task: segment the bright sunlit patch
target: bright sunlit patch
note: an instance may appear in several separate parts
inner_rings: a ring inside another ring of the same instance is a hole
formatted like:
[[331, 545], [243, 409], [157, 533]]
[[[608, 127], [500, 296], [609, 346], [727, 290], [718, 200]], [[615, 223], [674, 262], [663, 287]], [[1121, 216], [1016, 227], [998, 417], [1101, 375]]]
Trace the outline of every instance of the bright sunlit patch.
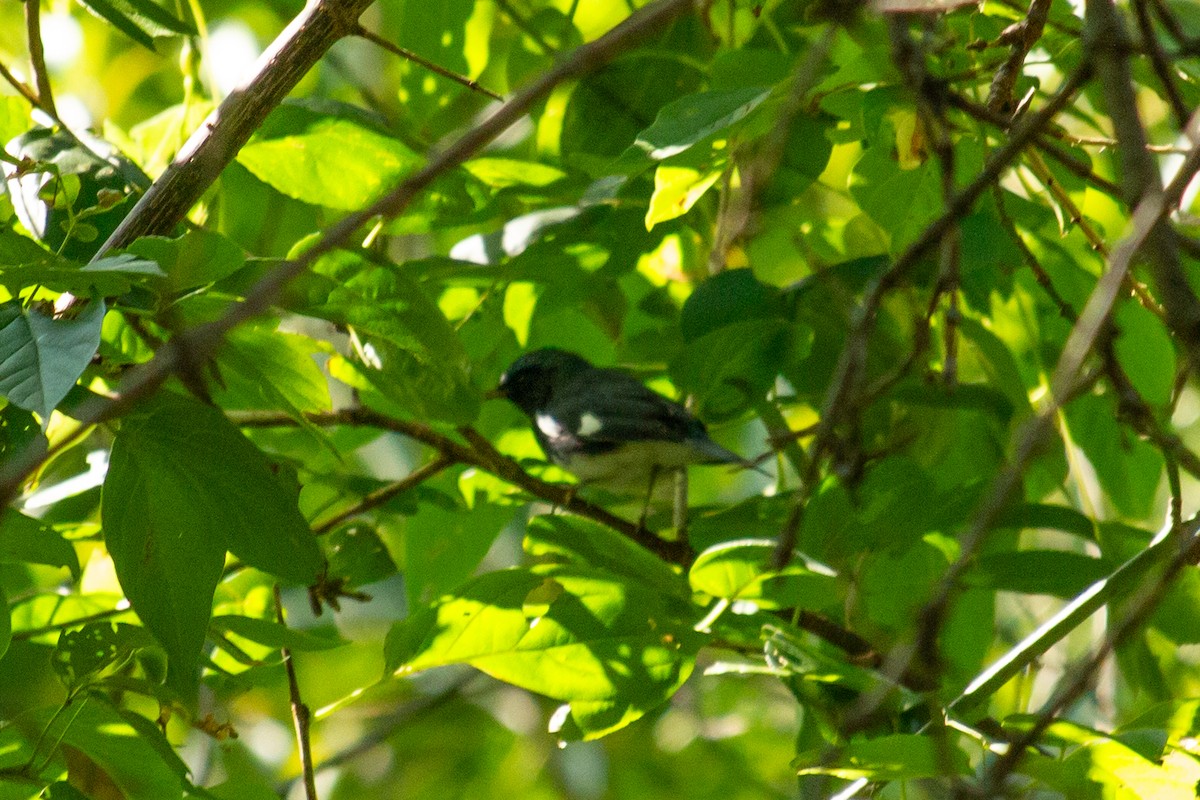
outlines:
[[209, 37], [207, 52], [207, 60], [218, 89], [222, 95], [227, 95], [235, 89], [251, 74], [251, 70], [260, 53], [259, 45], [251, 30], [241, 22], [233, 21], [224, 21], [214, 26]]
[[82, 29], [77, 21], [67, 13], [50, 13], [41, 16], [41, 27], [45, 62], [50, 69], [60, 69], [68, 67], [76, 61], [83, 48], [84, 41]]

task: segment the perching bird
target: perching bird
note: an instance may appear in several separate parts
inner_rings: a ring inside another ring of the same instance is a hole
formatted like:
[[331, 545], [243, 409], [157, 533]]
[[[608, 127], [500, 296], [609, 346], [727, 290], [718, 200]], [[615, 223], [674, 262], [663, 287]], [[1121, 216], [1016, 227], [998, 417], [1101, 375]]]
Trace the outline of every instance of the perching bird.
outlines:
[[549, 459], [585, 482], [650, 486], [652, 492], [656, 474], [694, 464], [731, 464], [757, 469], [754, 465], [710, 439], [704, 424], [681, 405], [645, 387], [638, 379], [618, 369], [595, 367], [577, 354], [554, 348], [536, 350], [519, 357], [501, 377], [495, 394], [507, 398], [525, 413], [533, 424], [535, 437]]

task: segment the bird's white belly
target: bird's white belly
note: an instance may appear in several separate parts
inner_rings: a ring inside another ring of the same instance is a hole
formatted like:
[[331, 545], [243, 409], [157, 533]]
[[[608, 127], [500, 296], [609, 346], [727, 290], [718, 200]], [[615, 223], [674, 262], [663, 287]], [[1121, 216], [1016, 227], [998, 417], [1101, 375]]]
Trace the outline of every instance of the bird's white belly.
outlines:
[[583, 482], [613, 482], [621, 484], [647, 484], [651, 469], [656, 465], [661, 471], [680, 468], [696, 460], [695, 450], [687, 444], [670, 442], [638, 442], [626, 445], [612, 452], [585, 457], [573, 454], [562, 466]]

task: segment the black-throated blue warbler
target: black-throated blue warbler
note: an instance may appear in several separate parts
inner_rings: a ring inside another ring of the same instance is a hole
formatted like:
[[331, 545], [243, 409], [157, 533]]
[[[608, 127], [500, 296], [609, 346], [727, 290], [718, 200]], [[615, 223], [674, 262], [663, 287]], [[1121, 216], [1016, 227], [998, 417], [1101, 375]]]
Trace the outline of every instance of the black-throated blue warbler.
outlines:
[[661, 471], [678, 469], [691, 464], [731, 464], [757, 469], [753, 464], [709, 438], [705, 425], [683, 406], [644, 386], [638, 379], [620, 369], [596, 367], [577, 354], [554, 348], [543, 348], [520, 356], [503, 374], [493, 395], [507, 398], [531, 420], [536, 439], [550, 461], [575, 475], [582, 482], [632, 486], [639, 482], [653, 490], [655, 476]]

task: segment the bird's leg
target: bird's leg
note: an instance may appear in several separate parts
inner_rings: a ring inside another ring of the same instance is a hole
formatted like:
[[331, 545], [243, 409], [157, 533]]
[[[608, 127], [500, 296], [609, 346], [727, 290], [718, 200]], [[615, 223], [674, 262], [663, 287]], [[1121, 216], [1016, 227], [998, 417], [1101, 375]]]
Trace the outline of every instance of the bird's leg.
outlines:
[[651, 467], [648, 487], [646, 499], [638, 523], [638, 529], [642, 531], [646, 531], [646, 522], [648, 515], [651, 502], [653, 497], [653, 493], [658, 475], [659, 467], [657, 464]]

